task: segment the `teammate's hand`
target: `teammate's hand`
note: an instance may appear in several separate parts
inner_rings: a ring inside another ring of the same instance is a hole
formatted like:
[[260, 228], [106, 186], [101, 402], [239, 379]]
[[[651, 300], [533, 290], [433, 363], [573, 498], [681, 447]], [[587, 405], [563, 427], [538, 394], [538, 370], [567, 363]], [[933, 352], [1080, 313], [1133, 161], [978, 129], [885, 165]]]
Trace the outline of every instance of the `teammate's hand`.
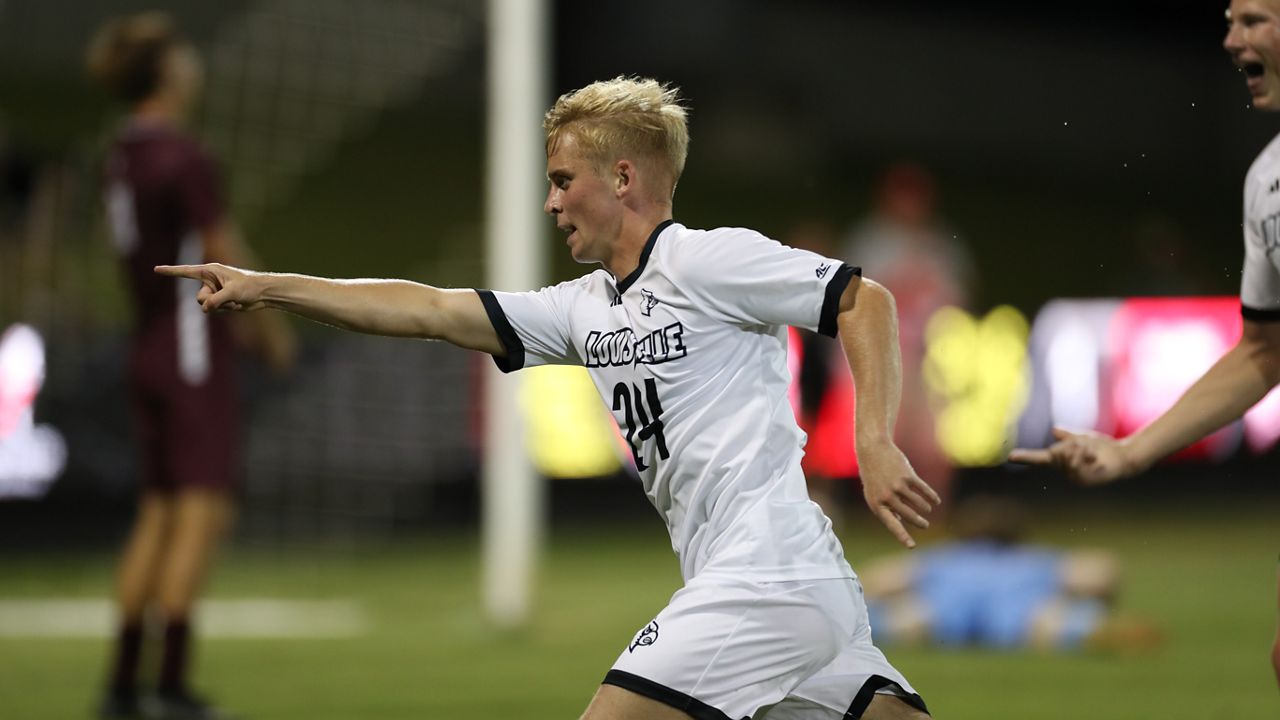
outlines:
[[1056, 441], [1050, 447], [1042, 449], [1014, 449], [1009, 456], [1009, 461], [1024, 464], [1056, 467], [1074, 481], [1086, 485], [1107, 483], [1136, 473], [1140, 468], [1128, 456], [1124, 443], [1104, 434], [1095, 432], [1073, 433], [1061, 428], [1054, 428], [1053, 434]]
[[216, 263], [199, 265], [157, 266], [153, 270], [162, 275], [198, 280], [203, 284], [196, 298], [206, 313], [221, 310], [248, 311], [264, 308], [264, 303], [258, 296], [258, 291], [253, 279], [257, 273]]
[[929, 522], [924, 516], [942, 501], [940, 496], [917, 475], [900, 449], [891, 442], [884, 442], [859, 447], [859, 462], [865, 499], [869, 508], [899, 541], [909, 548], [914, 548], [916, 543], [906, 529], [904, 522], [923, 529], [929, 527]]

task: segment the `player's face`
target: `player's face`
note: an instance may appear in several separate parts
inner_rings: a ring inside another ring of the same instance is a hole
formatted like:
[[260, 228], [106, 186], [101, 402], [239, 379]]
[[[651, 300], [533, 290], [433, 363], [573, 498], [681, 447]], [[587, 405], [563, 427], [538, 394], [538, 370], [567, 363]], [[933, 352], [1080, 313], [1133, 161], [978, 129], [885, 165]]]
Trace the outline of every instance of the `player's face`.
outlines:
[[621, 230], [622, 206], [614, 184], [607, 178], [602, 176], [595, 164], [580, 151], [578, 142], [572, 133], [565, 133], [547, 157], [547, 176], [551, 184], [543, 208], [555, 221], [558, 229], [569, 234], [566, 243], [574, 260], [581, 263], [601, 262], [606, 264], [610, 261], [614, 244]]
[[1244, 74], [1254, 107], [1265, 110], [1280, 110], [1280, 0], [1232, 0], [1226, 14], [1228, 29], [1223, 45], [1236, 65]]

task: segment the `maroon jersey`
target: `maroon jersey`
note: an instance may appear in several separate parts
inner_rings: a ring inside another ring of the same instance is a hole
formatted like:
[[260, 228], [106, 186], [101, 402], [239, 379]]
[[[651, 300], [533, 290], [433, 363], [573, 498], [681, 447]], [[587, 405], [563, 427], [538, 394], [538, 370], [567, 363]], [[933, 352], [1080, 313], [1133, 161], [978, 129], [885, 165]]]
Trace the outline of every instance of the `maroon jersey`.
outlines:
[[116, 140], [106, 165], [106, 201], [113, 242], [121, 257], [137, 321], [128, 377], [142, 445], [146, 484], [165, 488], [188, 484], [227, 486], [230, 482], [238, 420], [233, 347], [225, 318], [205, 315], [195, 300], [200, 282], [157, 275], [153, 266], [204, 263], [203, 236], [223, 219], [224, 209], [216, 167], [197, 143], [165, 125], [133, 123], [125, 127]]

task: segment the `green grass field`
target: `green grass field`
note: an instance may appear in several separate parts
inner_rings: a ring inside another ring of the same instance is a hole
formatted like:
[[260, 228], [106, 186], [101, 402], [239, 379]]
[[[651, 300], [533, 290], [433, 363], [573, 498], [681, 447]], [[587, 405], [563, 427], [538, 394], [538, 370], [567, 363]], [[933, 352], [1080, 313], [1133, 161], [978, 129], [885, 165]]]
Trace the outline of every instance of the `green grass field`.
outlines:
[[[536, 613], [528, 629], [508, 634], [486, 626], [478, 606], [477, 545], [470, 535], [431, 537], [384, 547], [279, 549], [240, 545], [222, 557], [210, 595], [217, 598], [258, 597], [355, 600], [373, 620], [369, 633], [350, 639], [210, 639], [201, 644], [197, 669], [200, 686], [252, 720], [576, 718], [619, 650], [667, 599], [680, 580], [665, 534], [655, 517], [650, 523], [615, 528], [554, 530], [542, 569]], [[1120, 657], [888, 650], [890, 657], [920, 689], [937, 717], [950, 720], [1015, 718], [1121, 720], [1140, 718], [1280, 718], [1280, 698], [1267, 658], [1276, 623], [1275, 573], [1280, 527], [1269, 501], [1209, 510], [1066, 511], [1041, 523], [1040, 539], [1065, 545], [1105, 545], [1119, 551], [1128, 571], [1122, 607], [1156, 620], [1168, 635], [1167, 647], [1150, 656]], [[88, 717], [101, 683], [107, 647], [102, 639], [0, 638], [0, 719], [59, 720]], [[0, 600], [46, 597], [103, 597], [110, 582], [111, 554], [23, 554], [10, 549], [0, 559]], [[844, 535], [847, 553], [854, 564], [893, 547], [887, 535], [863, 524]]]

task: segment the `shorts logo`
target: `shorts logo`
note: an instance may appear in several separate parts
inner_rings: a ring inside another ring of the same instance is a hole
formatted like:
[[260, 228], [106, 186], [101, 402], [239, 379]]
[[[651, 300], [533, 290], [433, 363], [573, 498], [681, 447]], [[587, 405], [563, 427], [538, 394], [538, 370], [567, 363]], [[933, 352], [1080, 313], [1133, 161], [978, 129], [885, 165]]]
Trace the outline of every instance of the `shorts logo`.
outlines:
[[658, 638], [658, 633], [659, 627], [655, 619], [642, 629], [629, 646], [628, 651], [630, 653], [635, 651], [639, 647], [652, 645]]
[[818, 279], [823, 279], [831, 268], [831, 264], [822, 264], [815, 270], [815, 274]]

